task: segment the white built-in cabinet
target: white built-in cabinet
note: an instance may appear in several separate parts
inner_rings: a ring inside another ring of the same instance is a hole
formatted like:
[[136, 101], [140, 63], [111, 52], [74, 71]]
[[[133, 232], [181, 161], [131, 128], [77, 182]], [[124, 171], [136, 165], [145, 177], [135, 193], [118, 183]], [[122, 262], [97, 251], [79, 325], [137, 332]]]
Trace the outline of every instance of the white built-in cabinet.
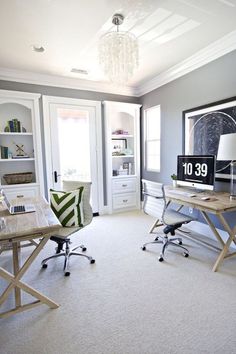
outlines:
[[[39, 105], [39, 101], [40, 95], [23, 92], [0, 90], [0, 187], [3, 188], [10, 200], [19, 197], [34, 197], [38, 195], [44, 195], [44, 187], [43, 172], [41, 139]], [[19, 179], [14, 183], [14, 177], [10, 177], [15, 174], [19, 174]], [[21, 179], [21, 173], [28, 177], [22, 182], [18, 183]], [[6, 181], [3, 175], [11, 175]]]
[[136, 209], [140, 208], [140, 109], [140, 105], [136, 104], [108, 101], [103, 102], [105, 125], [106, 155], [106, 175], [108, 212], [111, 213], [128, 210]]

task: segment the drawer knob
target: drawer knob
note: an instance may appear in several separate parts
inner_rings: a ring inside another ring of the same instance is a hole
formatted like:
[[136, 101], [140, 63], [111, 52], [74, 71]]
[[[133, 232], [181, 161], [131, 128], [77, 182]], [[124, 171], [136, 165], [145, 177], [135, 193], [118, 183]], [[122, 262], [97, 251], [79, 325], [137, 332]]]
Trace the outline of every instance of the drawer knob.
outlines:
[[122, 187], [127, 187], [127, 184], [122, 184]]
[[19, 198], [23, 198], [25, 196], [23, 195], [18, 195], [15, 197]]

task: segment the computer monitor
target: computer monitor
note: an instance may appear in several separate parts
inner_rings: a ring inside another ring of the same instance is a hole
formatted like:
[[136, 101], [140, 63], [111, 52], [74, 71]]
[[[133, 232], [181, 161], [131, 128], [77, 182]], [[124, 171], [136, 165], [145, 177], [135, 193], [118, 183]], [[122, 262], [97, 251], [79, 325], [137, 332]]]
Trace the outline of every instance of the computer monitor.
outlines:
[[177, 185], [181, 186], [192, 187], [197, 189], [206, 190], [214, 190], [215, 168], [215, 155], [179, 155], [177, 158]]

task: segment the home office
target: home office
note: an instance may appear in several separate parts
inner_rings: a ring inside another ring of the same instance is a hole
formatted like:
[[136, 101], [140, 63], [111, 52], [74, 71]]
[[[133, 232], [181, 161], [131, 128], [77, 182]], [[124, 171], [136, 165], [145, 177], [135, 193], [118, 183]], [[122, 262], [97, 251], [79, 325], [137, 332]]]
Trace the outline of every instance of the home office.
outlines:
[[[68, 178], [80, 172], [71, 164], [75, 161], [92, 171], [92, 204], [94, 212], [99, 214], [89, 225], [70, 237], [72, 250], [77, 244], [83, 244], [88, 249], [84, 253], [93, 256], [96, 261], [93, 265], [85, 259], [75, 256], [70, 259], [70, 277], [63, 277], [64, 256], [49, 261], [47, 269], [42, 269], [41, 262], [55, 253], [56, 241], [47, 241], [20, 281], [41, 293], [60, 306], [53, 311], [47, 306], [38, 306], [1, 320], [0, 344], [2, 352], [27, 353], [93, 352], [104, 353], [188, 353], [234, 351], [234, 323], [235, 257], [224, 259], [217, 272], [211, 272], [219, 253], [198, 243], [181, 234], [183, 245], [189, 252], [189, 258], [182, 257], [181, 249], [168, 247], [163, 264], [158, 262], [161, 245], [151, 247], [142, 253], [141, 246], [155, 237], [147, 231], [157, 219], [141, 211], [141, 179], [171, 185], [170, 174], [177, 173], [177, 155], [207, 155], [212, 153], [189, 151], [182, 147], [186, 141], [187, 131], [183, 132], [183, 112], [226, 100], [231, 103], [235, 94], [235, 63], [234, 32], [235, 2], [231, 0], [230, 5], [225, 2], [194, 2], [171, 1], [158, 3], [153, 1], [137, 2], [108, 1], [105, 6], [100, 2], [76, 3], [36, 2], [31, 12], [31, 4], [14, 2], [14, 7], [4, 3], [1, 13], [3, 28], [7, 18], [12, 18], [11, 27], [4, 28], [6, 46], [0, 57], [2, 117], [5, 110], [7, 118], [1, 119], [1, 133], [10, 120], [17, 119], [27, 131], [1, 134], [1, 146], [8, 147], [13, 156], [19, 154], [13, 142], [23, 148], [26, 157], [1, 160], [1, 185], [11, 201], [21, 195], [32, 198], [42, 195], [49, 199], [49, 188], [60, 191], [61, 173], [56, 160], [62, 138], [64, 148], [60, 150], [60, 161], [67, 163], [65, 171]], [[125, 5], [124, 22], [118, 27], [139, 37], [140, 61], [138, 71], [134, 72], [128, 86], [115, 88], [106, 81], [92, 81], [92, 58], [98, 58], [89, 51], [96, 47], [94, 41], [111, 28], [111, 17]], [[197, 208], [191, 214], [187, 205], [186, 214], [197, 219], [188, 223], [184, 229], [202, 235], [213, 233], [203, 221]], [[229, 176], [216, 176], [215, 191], [230, 193]], [[0, 254], [1, 267], [11, 274], [11, 249]], [[88, 75], [76, 72], [60, 76], [60, 69], [66, 62], [71, 68], [88, 69]], [[28, 183], [7, 184], [4, 178], [23, 178], [16, 173], [27, 173]], [[14, 288], [3, 306], [3, 311], [14, 306]], [[21, 248], [22, 263], [31, 254], [35, 246]], [[36, 33], [37, 28], [44, 28], [45, 40], [40, 35], [29, 39], [29, 34]], [[1, 294], [9, 284], [9, 280], [1, 280]], [[213, 218], [217, 231], [222, 230], [222, 224]], [[229, 214], [229, 223], [232, 228], [235, 212]], [[208, 138], [203, 128], [200, 135], [205, 143]], [[56, 23], [61, 23], [54, 39], [52, 29], [57, 28]], [[32, 51], [31, 44], [37, 48], [44, 47], [44, 51]], [[83, 163], [81, 151], [90, 163]], [[82, 123], [76, 128], [78, 113]], [[192, 197], [190, 203], [196, 203], [199, 197]], [[87, 44], [84, 62], [82, 51]], [[90, 129], [82, 130], [88, 121]], [[68, 43], [74, 39], [75, 43], [71, 48]], [[76, 56], [72, 48], [80, 49]], [[24, 290], [23, 300], [29, 300]], [[37, 63], [43, 65], [37, 71]], [[212, 201], [200, 201], [205, 205]], [[134, 12], [130, 11], [133, 6], [137, 6]], [[153, 144], [156, 148], [150, 155]], [[82, 148], [77, 142], [83, 141]], [[235, 132], [231, 126], [229, 133]], [[91, 150], [87, 153], [87, 144]]]

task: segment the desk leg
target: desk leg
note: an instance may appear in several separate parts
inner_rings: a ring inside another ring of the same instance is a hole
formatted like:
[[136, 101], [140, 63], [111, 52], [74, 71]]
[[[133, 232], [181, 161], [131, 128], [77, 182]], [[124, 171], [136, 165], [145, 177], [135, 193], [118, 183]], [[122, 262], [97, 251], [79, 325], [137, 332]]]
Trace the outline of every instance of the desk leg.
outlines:
[[220, 235], [216, 229], [214, 225], [211, 221], [209, 217], [205, 211], [201, 211], [201, 213], [205, 219], [210, 228], [214, 234], [216, 238], [221, 245], [223, 248], [225, 244]]
[[[16, 304], [15, 308], [0, 314], [0, 318], [6, 317], [12, 314], [23, 311], [43, 303], [47, 305], [51, 308], [55, 308], [59, 307], [59, 305], [44, 295], [20, 280], [26, 271], [30, 266], [37, 256], [48, 240], [49, 237], [43, 237], [39, 244], [33, 251], [22, 267], [13, 275], [0, 267], [0, 276], [5, 279], [10, 283], [0, 297], [0, 305], [4, 303], [13, 289], [15, 289], [16, 299], [15, 297]], [[19, 305], [20, 301], [18, 294], [18, 289], [19, 291], [23, 290], [31, 295], [38, 300], [28, 304], [23, 305]], [[15, 250], [17, 250], [17, 243]]]
[[157, 219], [151, 227], [149, 231], [149, 234], [153, 233], [154, 229], [158, 227], [163, 226], [163, 223], [159, 223], [160, 219]]
[[[13, 270], [15, 277], [19, 271], [20, 267], [19, 262], [19, 244], [16, 242], [14, 242], [12, 246], [13, 258]], [[16, 287], [15, 288], [15, 306], [18, 307], [21, 305], [21, 293], [20, 288]]]
[[224, 246], [213, 267], [213, 272], [217, 271], [219, 267], [222, 263], [224, 259], [228, 252], [230, 245], [234, 240], [236, 231], [236, 227], [233, 228], [235, 229], [231, 229], [227, 222], [221, 213], [220, 215], [219, 213], [218, 217], [225, 229], [225, 230], [229, 235], [229, 236]]

